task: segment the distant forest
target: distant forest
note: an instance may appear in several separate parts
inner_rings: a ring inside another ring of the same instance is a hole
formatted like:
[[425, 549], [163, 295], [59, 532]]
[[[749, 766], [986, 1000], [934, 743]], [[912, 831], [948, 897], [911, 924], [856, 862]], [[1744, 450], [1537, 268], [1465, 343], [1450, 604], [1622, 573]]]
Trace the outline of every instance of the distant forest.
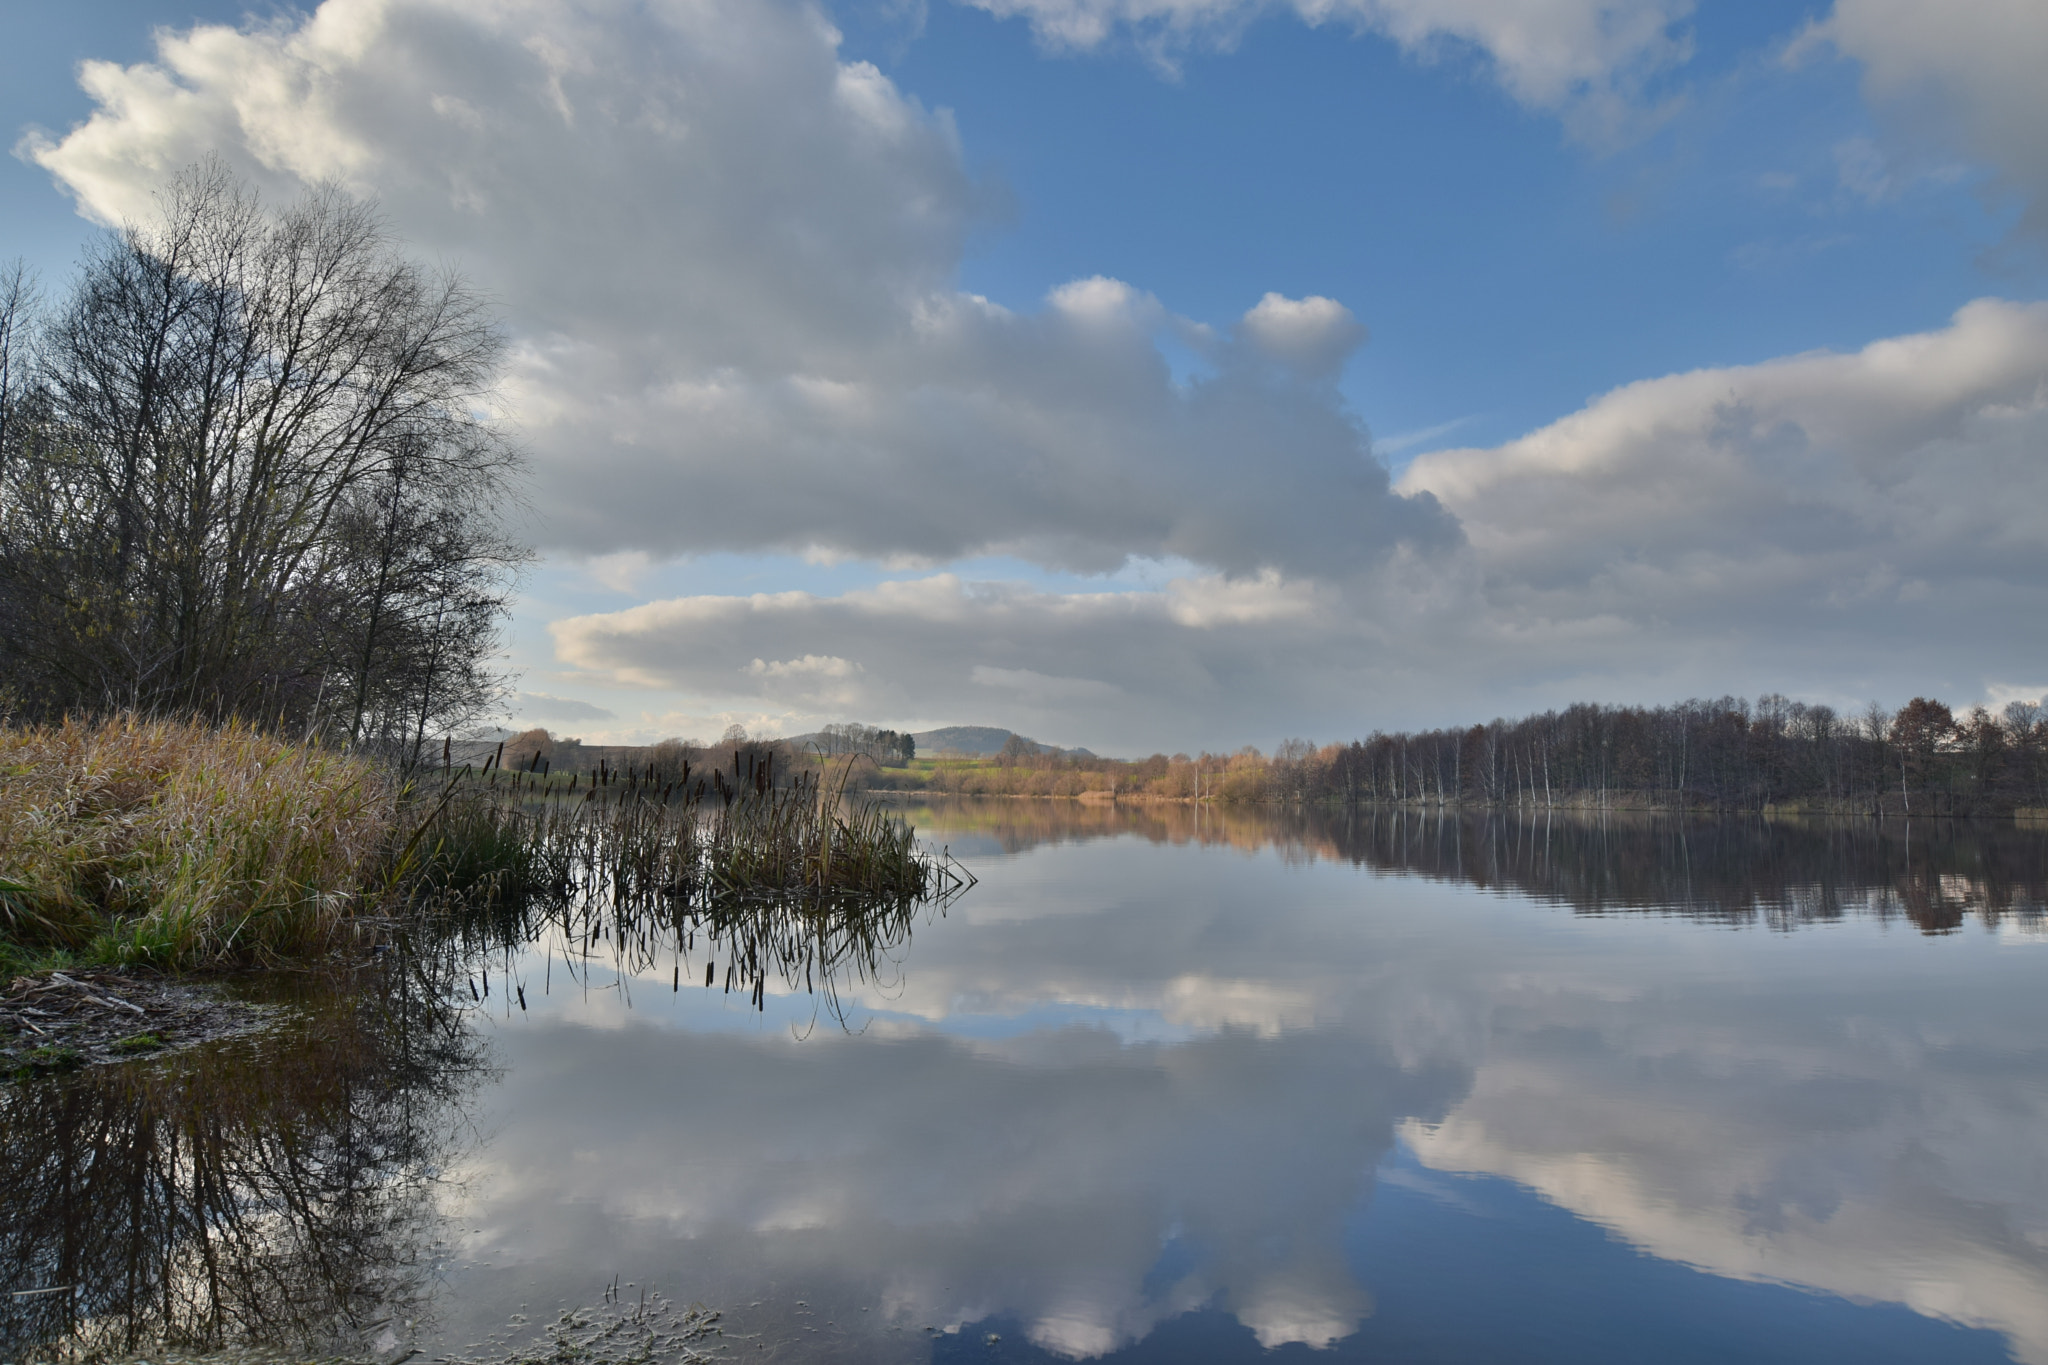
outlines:
[[1794, 807], [1874, 814], [1979, 814], [2048, 805], [2048, 722], [2039, 703], [2015, 702], [1995, 716], [1980, 706], [1959, 717], [1940, 701], [1917, 697], [1894, 713], [1873, 705], [1857, 716], [1768, 694], [1754, 702], [1732, 697], [1651, 708], [1581, 704], [1512, 721], [1412, 733], [1380, 733], [1345, 746], [1283, 745], [1266, 779], [1277, 796], [1404, 804], [1749, 809]]
[[[1270, 755], [1250, 746], [1228, 754], [1175, 754], [1128, 761], [1040, 745], [1013, 734], [996, 755], [927, 754], [893, 732], [846, 724], [797, 741], [751, 740], [737, 730], [710, 747], [672, 740], [648, 750], [605, 750], [610, 762], [674, 767], [684, 759], [726, 767], [768, 748], [782, 752], [776, 771], [792, 773], [819, 755], [873, 759], [862, 782], [872, 789], [957, 794], [1453, 809], [1787, 811], [1898, 816], [2048, 813], [2048, 717], [2039, 703], [2013, 702], [1996, 716], [1980, 707], [1959, 716], [1940, 701], [1918, 697], [1894, 713], [1873, 705], [1856, 716], [1767, 694], [1754, 702], [1731, 697], [1647, 708], [1581, 704], [1515, 720], [1418, 732], [1374, 733], [1364, 740], [1324, 745], [1289, 739]], [[536, 729], [506, 742], [506, 763], [573, 770], [597, 765], [599, 753]]]
[[[965, 792], [1145, 796], [1207, 800], [1458, 808], [1781, 810], [1894, 815], [2008, 814], [2019, 809], [2048, 809], [2048, 719], [2039, 703], [2015, 702], [1994, 716], [1980, 706], [1959, 717], [1940, 701], [1918, 697], [1894, 713], [1874, 705], [1856, 716], [1768, 694], [1754, 702], [1732, 697], [1647, 708], [1582, 704], [1519, 719], [1415, 732], [1376, 733], [1344, 745], [1287, 740], [1270, 756], [1250, 747], [1228, 755], [1156, 755], [1136, 763], [1041, 754], [1006, 757], [1012, 772], [936, 774], [923, 786]], [[886, 785], [912, 785], [907, 774]]]

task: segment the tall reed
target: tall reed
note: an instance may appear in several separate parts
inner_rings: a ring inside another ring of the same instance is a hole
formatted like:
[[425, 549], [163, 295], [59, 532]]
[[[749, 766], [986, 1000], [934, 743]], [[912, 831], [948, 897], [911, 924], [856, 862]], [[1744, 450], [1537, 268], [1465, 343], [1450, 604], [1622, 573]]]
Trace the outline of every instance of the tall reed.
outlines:
[[426, 896], [483, 893], [501, 900], [574, 895], [633, 906], [677, 898], [702, 903], [738, 898], [827, 906], [852, 898], [918, 900], [940, 893], [965, 876], [954, 864], [920, 851], [910, 826], [871, 803], [850, 800], [845, 793], [847, 770], [802, 773], [786, 785], [776, 784], [771, 761], [735, 761], [732, 772], [683, 768], [674, 778], [643, 770], [599, 771], [588, 782], [493, 770], [455, 776], [394, 871]]
[[671, 955], [678, 989], [686, 956], [704, 939], [708, 987], [721, 979], [709, 955], [725, 956], [724, 988], [742, 987], [761, 1007], [769, 978], [777, 973], [794, 988], [823, 992], [837, 1013], [835, 990], [845, 979], [873, 977], [921, 908], [943, 905], [974, 882], [947, 854], [920, 848], [909, 825], [872, 804], [847, 798], [845, 768], [776, 784], [770, 759], [705, 771], [602, 770], [587, 783], [496, 771], [453, 778], [407, 869], [418, 900], [441, 908], [445, 928], [476, 946], [507, 950], [546, 939], [578, 962], [603, 943], [627, 971], [644, 971]]

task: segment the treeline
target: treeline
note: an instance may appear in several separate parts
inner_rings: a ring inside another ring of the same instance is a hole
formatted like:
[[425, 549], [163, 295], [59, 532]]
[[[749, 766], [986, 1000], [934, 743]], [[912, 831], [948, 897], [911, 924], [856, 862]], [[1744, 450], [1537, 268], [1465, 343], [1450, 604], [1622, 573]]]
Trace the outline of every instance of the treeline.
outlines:
[[902, 766], [915, 759], [917, 751], [915, 740], [910, 734], [856, 723], [827, 724], [818, 732], [786, 742], [796, 748], [805, 749], [824, 757], [867, 757], [884, 766]]
[[217, 165], [185, 172], [162, 194], [157, 221], [105, 236], [88, 250], [67, 293], [49, 302], [22, 268], [0, 271], [0, 715], [33, 721], [122, 711], [243, 721], [417, 758], [426, 742], [494, 710], [503, 685], [492, 666], [514, 574], [528, 554], [502, 527], [497, 511], [514, 501], [518, 458], [483, 414], [504, 345], [486, 304], [459, 279], [404, 259], [371, 209], [329, 189], [273, 213]]
[[1229, 754], [1157, 754], [1137, 762], [1055, 752], [1006, 752], [992, 761], [944, 761], [875, 777], [877, 787], [971, 795], [1087, 796], [1228, 802], [1364, 805], [1438, 809], [1558, 809], [1783, 810], [1896, 815], [1996, 814], [2048, 806], [2048, 718], [2039, 702], [2014, 702], [1996, 716], [1979, 706], [1960, 716], [1938, 700], [1918, 697], [1894, 713], [1874, 705], [1855, 716], [1769, 694], [1755, 702], [1729, 697], [1648, 708], [1588, 704], [1470, 727], [1373, 734], [1366, 739], [1323, 746], [1291, 739], [1269, 755], [1248, 747]]
[[1960, 716], [1936, 699], [1916, 698], [1894, 713], [1875, 705], [1854, 716], [1768, 694], [1754, 702], [1732, 697], [1657, 707], [1612, 707], [1589, 704], [1466, 728], [1375, 735], [1345, 746], [1285, 746], [1268, 768], [1265, 793], [1273, 799], [1319, 799], [1441, 807], [1754, 809], [1799, 807], [1826, 811], [1900, 815], [1970, 815], [2048, 805], [2048, 722], [2039, 703], [2014, 702], [1996, 717], [1980, 706]]

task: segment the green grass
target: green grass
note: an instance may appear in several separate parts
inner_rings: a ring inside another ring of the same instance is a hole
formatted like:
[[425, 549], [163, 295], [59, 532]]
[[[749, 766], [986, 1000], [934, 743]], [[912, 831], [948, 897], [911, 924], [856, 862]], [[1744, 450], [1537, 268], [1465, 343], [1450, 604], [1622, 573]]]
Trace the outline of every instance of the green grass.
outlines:
[[61, 1046], [39, 1046], [29, 1051], [11, 1073], [14, 1080], [29, 1080], [42, 1076], [58, 1074], [78, 1069], [83, 1063], [83, 1057], [74, 1049]]

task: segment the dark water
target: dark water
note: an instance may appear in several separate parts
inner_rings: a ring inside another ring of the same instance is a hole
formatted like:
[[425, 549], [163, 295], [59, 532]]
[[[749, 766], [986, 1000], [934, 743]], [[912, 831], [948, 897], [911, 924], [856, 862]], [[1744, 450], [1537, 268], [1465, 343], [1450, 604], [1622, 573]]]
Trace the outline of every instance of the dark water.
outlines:
[[1331, 818], [999, 801], [909, 810], [982, 879], [944, 913], [895, 922], [822, 979], [771, 977], [764, 1000], [703, 983], [708, 942], [672, 953], [555, 927], [527, 947], [494, 951], [486, 1000], [479, 958], [458, 966], [462, 1009], [432, 1008], [401, 981], [313, 1002], [299, 1032], [201, 1057], [0, 1092], [0, 1272], [10, 1290], [76, 1282], [80, 1290], [0, 1305], [0, 1359], [66, 1340], [145, 1353], [152, 1337], [312, 1339], [341, 1319], [373, 1347], [460, 1353], [516, 1320], [650, 1290], [723, 1308], [727, 1336], [696, 1346], [714, 1358], [798, 1361], [1244, 1361], [2048, 1361], [2048, 833], [2005, 825]]

